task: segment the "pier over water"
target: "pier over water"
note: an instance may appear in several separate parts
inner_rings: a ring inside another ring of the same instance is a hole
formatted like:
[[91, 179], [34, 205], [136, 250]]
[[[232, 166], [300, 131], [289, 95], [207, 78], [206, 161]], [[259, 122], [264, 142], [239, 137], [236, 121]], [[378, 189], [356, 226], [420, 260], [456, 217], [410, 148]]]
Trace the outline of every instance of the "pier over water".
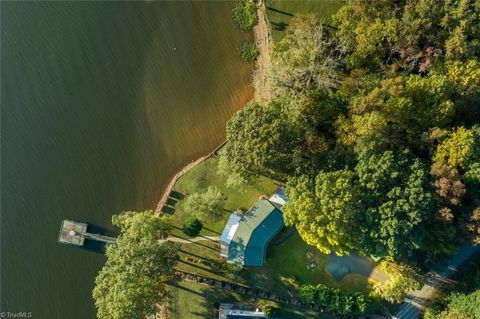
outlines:
[[103, 242], [109, 244], [113, 244], [116, 242], [116, 238], [98, 234], [91, 233], [87, 232], [88, 224], [69, 220], [63, 220], [61, 225], [60, 232], [58, 240], [60, 243], [69, 244], [77, 246], [83, 246], [85, 239], [98, 241]]

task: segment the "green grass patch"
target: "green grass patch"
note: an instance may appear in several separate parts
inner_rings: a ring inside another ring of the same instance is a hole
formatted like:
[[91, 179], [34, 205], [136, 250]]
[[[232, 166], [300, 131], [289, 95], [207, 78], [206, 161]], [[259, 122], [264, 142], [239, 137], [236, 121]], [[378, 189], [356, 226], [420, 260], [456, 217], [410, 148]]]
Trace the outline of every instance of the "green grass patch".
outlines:
[[[370, 289], [369, 279], [360, 275], [347, 275], [345, 278], [338, 282], [327, 272], [326, 268], [329, 259], [329, 255], [323, 254], [314, 247], [306, 244], [296, 232], [284, 244], [277, 246], [270, 245], [267, 254], [266, 264], [262, 267], [249, 269], [244, 276], [247, 282], [261, 282], [262, 287], [270, 289], [280, 289], [284, 293], [293, 292], [303, 284], [317, 284], [321, 283], [331, 287], [340, 288], [347, 291], [355, 291], [368, 292]], [[314, 268], [308, 269], [307, 265], [313, 263], [317, 264]]]
[[[239, 209], [246, 211], [258, 200], [261, 195], [270, 195], [278, 187], [273, 180], [263, 177], [256, 178], [251, 184], [240, 187], [231, 188], [227, 186], [227, 178], [219, 174], [217, 169], [218, 163], [218, 157], [214, 156], [198, 164], [178, 180], [174, 187], [176, 192], [191, 194], [197, 192], [202, 193], [206, 192], [209, 186], [214, 186], [220, 189], [225, 198], [222, 217], [218, 220], [214, 221], [203, 221], [204, 227], [200, 233], [202, 235], [217, 236], [221, 233], [228, 218], [232, 211]], [[175, 211], [174, 225], [180, 229], [184, 220], [189, 217], [182, 212], [182, 200], [172, 203], [172, 207]], [[176, 235], [181, 235], [185, 236], [182, 231], [177, 229], [174, 233]]]
[[308, 14], [314, 14], [319, 18], [321, 22], [328, 24], [332, 24], [332, 15], [336, 13], [343, 4], [343, 0], [304, 0], [300, 1], [294, 0], [266, 0], [267, 11], [267, 15], [273, 40], [275, 42], [281, 40], [285, 34], [286, 29], [292, 16]]

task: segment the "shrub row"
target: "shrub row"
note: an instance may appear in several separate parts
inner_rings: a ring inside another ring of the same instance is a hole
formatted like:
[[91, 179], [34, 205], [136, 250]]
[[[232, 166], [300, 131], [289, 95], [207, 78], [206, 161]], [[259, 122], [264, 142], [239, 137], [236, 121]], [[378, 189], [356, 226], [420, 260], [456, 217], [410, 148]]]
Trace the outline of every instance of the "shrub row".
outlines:
[[300, 289], [300, 295], [306, 302], [313, 303], [317, 303], [323, 305], [328, 306], [332, 312], [345, 316], [351, 314], [360, 314], [365, 312], [367, 307], [367, 301], [365, 297], [362, 293], [353, 293], [345, 292], [337, 288], [330, 288], [320, 284], [318, 285], [303, 285]]

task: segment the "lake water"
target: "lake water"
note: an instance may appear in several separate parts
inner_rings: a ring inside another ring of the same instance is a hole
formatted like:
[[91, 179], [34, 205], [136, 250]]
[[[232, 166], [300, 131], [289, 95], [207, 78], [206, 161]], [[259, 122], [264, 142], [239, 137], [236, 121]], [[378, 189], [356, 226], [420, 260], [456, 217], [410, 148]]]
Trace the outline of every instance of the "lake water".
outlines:
[[1, 305], [0, 311], [31, 312], [34, 318], [96, 318], [91, 292], [95, 277], [105, 260], [101, 253], [56, 243], [61, 220], [65, 218], [87, 222], [111, 229], [111, 215], [124, 210], [141, 210], [154, 208], [171, 176], [188, 162], [213, 149], [224, 139], [226, 120], [251, 97], [251, 65], [242, 64], [237, 57], [237, 47], [250, 36], [238, 32], [230, 21], [231, 2], [138, 2], [79, 2], [53, 1], [35, 2], [1, 1]]

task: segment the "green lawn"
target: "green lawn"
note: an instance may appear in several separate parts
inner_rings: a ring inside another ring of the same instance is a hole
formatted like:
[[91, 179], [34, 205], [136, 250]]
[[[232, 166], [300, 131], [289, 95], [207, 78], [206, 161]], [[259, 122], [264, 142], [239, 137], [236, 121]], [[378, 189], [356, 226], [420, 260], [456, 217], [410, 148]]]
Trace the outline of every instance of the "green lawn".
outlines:
[[[279, 246], [270, 246], [268, 252], [266, 264], [259, 269], [265, 273], [266, 277], [281, 283], [290, 289], [297, 287], [299, 283], [308, 283], [315, 284], [322, 283], [331, 287], [336, 287], [351, 291], [369, 291], [368, 277], [352, 274], [348, 275], [342, 280], [338, 282], [325, 270], [330, 256], [320, 252], [314, 247], [306, 244], [296, 232], [288, 241]], [[306, 265], [313, 262], [318, 266], [309, 270], [307, 269]]]
[[274, 42], [279, 40], [284, 36], [286, 27], [287, 27], [292, 16], [306, 14], [314, 14], [318, 16], [321, 21], [327, 24], [331, 24], [332, 20], [331, 18], [333, 14], [337, 12], [344, 2], [340, 0], [266, 0], [267, 11], [267, 15], [270, 25], [271, 34]]
[[[218, 157], [213, 156], [205, 161], [198, 164], [178, 180], [174, 187], [176, 192], [191, 194], [197, 192], [201, 193], [206, 192], [209, 186], [214, 186], [218, 187], [226, 198], [223, 208], [224, 212], [222, 218], [217, 221], [212, 221], [204, 223], [205, 228], [201, 232], [202, 235], [215, 236], [222, 231], [226, 221], [233, 210], [240, 209], [246, 211], [258, 200], [261, 195], [270, 195], [278, 186], [274, 184], [274, 181], [264, 177], [258, 177], [253, 182], [247, 186], [236, 188], [227, 187], [226, 181], [226, 177], [219, 175], [217, 171]], [[175, 203], [171, 198], [171, 205], [175, 212], [174, 225], [180, 228], [183, 221], [187, 216], [182, 212], [182, 199]], [[187, 236], [177, 230], [173, 233], [176, 235]]]

